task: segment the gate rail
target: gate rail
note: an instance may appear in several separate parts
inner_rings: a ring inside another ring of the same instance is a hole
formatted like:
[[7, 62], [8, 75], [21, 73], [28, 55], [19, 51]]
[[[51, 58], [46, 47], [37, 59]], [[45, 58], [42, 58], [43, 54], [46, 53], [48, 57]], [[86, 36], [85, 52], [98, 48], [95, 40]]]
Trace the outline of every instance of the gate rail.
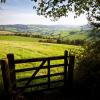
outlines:
[[[64, 54], [64, 56], [59, 56], [49, 57], [39, 58], [23, 59], [14, 59], [14, 55], [12, 54], [8, 54], [7, 56], [7, 60], [1, 60], [2, 77], [3, 77], [4, 88], [6, 93], [11, 96], [13, 92], [14, 91], [21, 90], [22, 93], [26, 88], [33, 88], [37, 86], [47, 85], [49, 87], [45, 88], [48, 90], [52, 88], [50, 87], [52, 83], [64, 82], [62, 83], [64, 83], [64, 87], [66, 87], [71, 88], [72, 86], [73, 80], [73, 76], [74, 62], [75, 56], [73, 55], [68, 55], [68, 51], [65, 51]], [[40, 62], [41, 60], [42, 62], [39, 66], [39, 67], [28, 68], [20, 69], [15, 69], [17, 63], [18, 64], [33, 62]], [[20, 79], [16, 79], [16, 73], [24, 72], [29, 71], [33, 71], [31, 70], [35, 70], [35, 71], [31, 77], [22, 78]], [[41, 79], [43, 78], [47, 78], [48, 80], [47, 82], [43, 83], [36, 84], [34, 85], [30, 85], [30, 82], [35, 79]], [[51, 74], [50, 71], [51, 68], [55, 68], [58, 67], [62, 67], [64, 68], [64, 72], [57, 73]], [[51, 82], [50, 77], [54, 76], [58, 76], [59, 75], [63, 75], [64, 77], [61, 81], [61, 79], [56, 81], [52, 81]], [[64, 60], [64, 63], [62, 64], [57, 64], [51, 65], [50, 61], [51, 62], [53, 60], [60, 60], [60, 59]], [[36, 76], [39, 71], [40, 70], [42, 69], [47, 69], [47, 75]], [[16, 83], [19, 82], [26, 81], [27, 79], [27, 81], [24, 86], [17, 87]], [[47, 61], [47, 65], [43, 65], [46, 63]]]

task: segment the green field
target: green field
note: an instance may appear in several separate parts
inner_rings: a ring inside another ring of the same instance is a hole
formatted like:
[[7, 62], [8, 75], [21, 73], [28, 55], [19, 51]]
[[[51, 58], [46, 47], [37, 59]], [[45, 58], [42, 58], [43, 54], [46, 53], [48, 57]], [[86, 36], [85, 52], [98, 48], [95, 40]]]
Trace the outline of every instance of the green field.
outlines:
[[[0, 59], [6, 59], [6, 55], [9, 53], [13, 53], [15, 58], [15, 59], [28, 58], [45, 57], [51, 56], [64, 55], [64, 51], [66, 50], [70, 51], [74, 51], [77, 56], [82, 50], [83, 50], [81, 46], [77, 46], [69, 45], [60, 44], [44, 43], [38, 42], [37, 38], [26, 37], [12, 36], [0, 36]], [[24, 68], [29, 67], [31, 67], [39, 65], [38, 63], [29, 63], [27, 64], [22, 64], [16, 65], [16, 69]], [[18, 74], [16, 75], [17, 79], [19, 78], [26, 77], [30, 77], [32, 75], [33, 71], [28, 71], [30, 72]], [[57, 69], [53, 68], [51, 71], [51, 73], [63, 72], [63, 68], [59, 67], [61, 68], [55, 68]], [[38, 74], [39, 75], [43, 75], [47, 74], [47, 70], [43, 69], [45, 70], [41, 70]], [[51, 63], [56, 63], [61, 62], [61, 63], [64, 61], [56, 61], [58, 62], [53, 62]], [[53, 77], [52, 80], [58, 79], [57, 78], [57, 77]], [[41, 81], [46, 81], [45, 79]], [[34, 82], [37, 83], [37, 81]]]
[[80, 51], [81, 47], [81, 46], [66, 45], [62, 44], [56, 44], [46, 43], [42, 43], [38, 42], [38, 39], [36, 38], [27, 37], [11, 36], [0, 36], [0, 58], [5, 58], [6, 56], [6, 54], [11, 53], [13, 53], [15, 56], [15, 58], [27, 58], [32, 57], [30, 58], [35, 57], [41, 57], [50, 56], [63, 55], [65, 50], [71, 51], [70, 50], [77, 52], [75, 53], [78, 53]]

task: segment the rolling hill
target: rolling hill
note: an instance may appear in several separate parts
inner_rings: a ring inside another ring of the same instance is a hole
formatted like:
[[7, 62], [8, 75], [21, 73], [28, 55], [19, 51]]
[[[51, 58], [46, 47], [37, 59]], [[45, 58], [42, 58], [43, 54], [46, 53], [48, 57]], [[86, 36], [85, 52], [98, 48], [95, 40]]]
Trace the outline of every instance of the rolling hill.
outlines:
[[65, 25], [27, 25], [19, 24], [15, 24], [13, 25], [0, 25], [0, 30], [3, 30], [15, 32], [23, 32], [28, 33], [26, 32], [31, 33], [36, 33], [47, 34], [54, 33], [59, 31], [63, 31], [61, 30], [66, 31], [70, 31], [75, 30], [73, 31], [78, 31], [82, 28], [79, 26]]

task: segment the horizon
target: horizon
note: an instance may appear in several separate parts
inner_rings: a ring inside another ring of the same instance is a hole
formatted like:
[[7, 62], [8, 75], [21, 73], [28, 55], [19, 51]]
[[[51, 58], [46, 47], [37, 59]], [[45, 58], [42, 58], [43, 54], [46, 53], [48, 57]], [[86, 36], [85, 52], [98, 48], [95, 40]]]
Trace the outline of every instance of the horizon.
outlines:
[[[45, 24], [0, 24], [1, 25], [39, 25], [43, 26], [41, 25], [46, 26], [85, 26], [83, 25], [69, 25], [57, 24], [52, 24], [54, 25], [50, 24], [51, 25]], [[87, 25], [89, 24], [84, 24]]]
[[36, 24], [43, 25], [72, 25], [76, 26], [74, 25], [78, 26], [87, 25], [88, 23], [87, 19], [85, 14], [81, 15], [77, 18], [74, 19], [74, 16], [75, 14], [71, 12], [71, 13], [68, 14], [68, 17], [62, 17], [57, 21], [54, 22], [49, 19], [51, 18], [45, 18], [44, 16], [40, 16], [35, 13], [37, 12], [33, 10], [33, 2], [30, 0], [26, 0], [22, 1], [18, 0], [6, 0], [8, 1], [4, 4], [0, 4], [0, 24], [6, 25], [9, 24], [31, 24], [38, 25]]

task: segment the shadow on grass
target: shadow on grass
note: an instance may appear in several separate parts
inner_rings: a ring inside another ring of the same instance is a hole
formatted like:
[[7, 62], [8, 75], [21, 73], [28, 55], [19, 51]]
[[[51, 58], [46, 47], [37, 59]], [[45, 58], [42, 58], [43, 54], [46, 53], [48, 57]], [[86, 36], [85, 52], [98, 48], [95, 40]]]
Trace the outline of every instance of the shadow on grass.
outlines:
[[[21, 95], [16, 99], [16, 98], [15, 96], [15, 100], [98, 100], [100, 99], [100, 95], [99, 92], [100, 88], [94, 88], [96, 89], [90, 88], [88, 88], [87, 85], [78, 83], [76, 82], [74, 82], [73, 87], [74, 88], [69, 89], [64, 87], [57, 89], [59, 88], [53, 89], [55, 90], [42, 91], [38, 92], [40, 91], [34, 92], [26, 92]], [[2, 89], [2, 85], [0, 88], [0, 98], [4, 98], [2, 99], [0, 100], [8, 100], [3, 90]]]

